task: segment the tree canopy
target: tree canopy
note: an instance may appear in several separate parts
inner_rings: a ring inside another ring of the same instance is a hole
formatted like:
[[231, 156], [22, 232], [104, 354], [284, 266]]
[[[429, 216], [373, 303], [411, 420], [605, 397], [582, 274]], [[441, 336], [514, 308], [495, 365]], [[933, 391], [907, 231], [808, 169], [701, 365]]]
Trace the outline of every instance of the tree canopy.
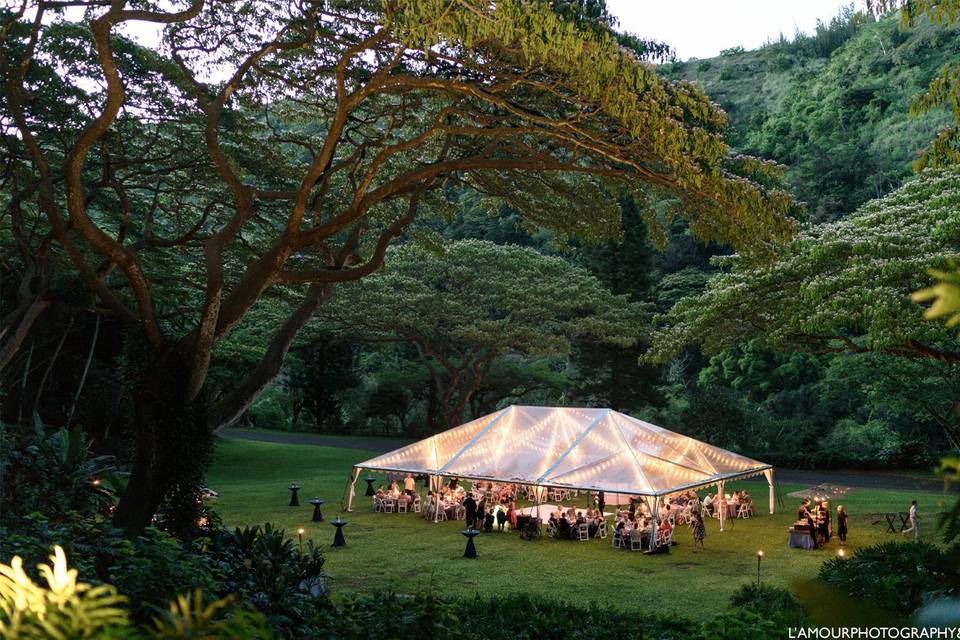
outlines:
[[438, 387], [447, 426], [458, 423], [463, 412], [499, 357], [509, 354], [549, 357], [568, 353], [575, 338], [629, 347], [637, 341], [649, 316], [644, 307], [607, 291], [595, 276], [561, 258], [542, 255], [533, 249], [475, 240], [466, 240], [445, 244], [439, 252], [408, 242], [389, 251], [386, 269], [359, 282], [341, 287], [333, 301], [318, 311], [319, 323], [368, 340], [401, 341], [415, 345]]
[[927, 266], [945, 266], [960, 257], [960, 169], [928, 170], [889, 196], [869, 202], [844, 220], [806, 228], [771, 261], [759, 266], [734, 255], [717, 260], [728, 270], [712, 279], [702, 295], [683, 299], [663, 318], [664, 325], [653, 337], [648, 359], [666, 361], [689, 345], [698, 344], [708, 353], [715, 353], [744, 339], [755, 339], [765, 346], [797, 349], [821, 353], [841, 351], [871, 352], [960, 363], [955, 336], [938, 324], [921, 322], [922, 308], [912, 302], [909, 294], [922, 285]]

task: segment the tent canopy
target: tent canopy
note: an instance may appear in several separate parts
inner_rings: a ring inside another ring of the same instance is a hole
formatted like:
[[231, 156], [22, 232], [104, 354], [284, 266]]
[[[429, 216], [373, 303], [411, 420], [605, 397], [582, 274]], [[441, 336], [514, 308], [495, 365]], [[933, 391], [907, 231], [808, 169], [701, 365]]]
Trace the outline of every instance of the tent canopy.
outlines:
[[655, 496], [760, 474], [773, 468], [767, 464], [719, 448], [609, 409], [511, 406], [354, 466], [358, 469], [389, 471], [569, 488], [627, 494]]

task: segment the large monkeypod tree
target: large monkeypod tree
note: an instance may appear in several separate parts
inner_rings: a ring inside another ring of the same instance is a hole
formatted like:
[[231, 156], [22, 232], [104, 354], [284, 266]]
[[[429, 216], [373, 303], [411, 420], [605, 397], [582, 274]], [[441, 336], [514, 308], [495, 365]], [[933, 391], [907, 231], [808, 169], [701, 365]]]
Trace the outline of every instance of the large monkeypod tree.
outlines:
[[[617, 233], [619, 213], [610, 192], [624, 189], [647, 205], [646, 216], [654, 232], [673, 215], [685, 215], [698, 238], [732, 244], [745, 253], [760, 254], [793, 232], [790, 197], [774, 187], [777, 168], [749, 158], [731, 156], [722, 136], [726, 117], [697, 87], [665, 80], [602, 21], [579, 15], [576, 4], [521, 0], [353, 0], [108, 2], [26, 0], [2, 15], [0, 53], [4, 139], [9, 155], [4, 203], [16, 202], [18, 251], [37, 251], [84, 283], [95, 309], [125, 326], [137, 449], [129, 482], [115, 513], [115, 523], [134, 534], [148, 524], [163, 500], [197, 478], [195, 449], [203, 450], [213, 430], [237, 419], [277, 373], [292, 340], [341, 282], [356, 280], [380, 270], [388, 247], [424, 209], [443, 206], [445, 186], [468, 187], [522, 212], [529, 222], [569, 234], [593, 236]], [[272, 326], [261, 359], [217, 397], [208, 397], [208, 373], [216, 347], [277, 291], [297, 303]], [[4, 319], [6, 328], [25, 325], [43, 309], [25, 303], [45, 292], [25, 286], [23, 311]]]
[[390, 250], [385, 271], [341, 288], [341, 295], [318, 311], [323, 324], [366, 339], [412, 343], [429, 372], [439, 400], [443, 429], [461, 424], [474, 395], [479, 391], [499, 359], [506, 356], [552, 357], [569, 353], [572, 340], [581, 339], [622, 348], [632, 346], [643, 331], [647, 314], [642, 306], [607, 291], [595, 276], [561, 258], [543, 255], [530, 248], [499, 245], [478, 239], [448, 243], [439, 252], [409, 242]]

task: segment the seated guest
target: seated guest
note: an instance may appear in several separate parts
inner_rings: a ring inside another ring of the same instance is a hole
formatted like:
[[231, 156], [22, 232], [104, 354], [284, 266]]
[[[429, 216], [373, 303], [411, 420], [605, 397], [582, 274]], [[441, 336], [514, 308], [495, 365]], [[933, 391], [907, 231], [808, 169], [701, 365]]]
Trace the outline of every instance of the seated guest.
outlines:
[[569, 520], [565, 517], [560, 517], [558, 523], [558, 537], [563, 538], [569, 538], [571, 530], [571, 524]]
[[493, 531], [494, 524], [495, 520], [495, 515], [492, 507], [484, 514], [483, 530], [488, 533]]
[[560, 519], [558, 511], [553, 511], [550, 515], [548, 521], [555, 529], [559, 530], [559, 521]]
[[702, 507], [707, 511], [710, 516], [713, 516], [715, 508], [713, 494], [707, 493], [702, 502]]
[[596, 537], [602, 518], [598, 517], [595, 517], [589, 520], [588, 529], [588, 533], [589, 537]]
[[400, 491], [396, 481], [394, 480], [389, 483], [388, 493], [392, 496], [396, 496], [399, 495]]
[[383, 499], [385, 497], [385, 493], [383, 485], [381, 484], [382, 485], [378, 485], [378, 487], [376, 491], [375, 497], [379, 499]]

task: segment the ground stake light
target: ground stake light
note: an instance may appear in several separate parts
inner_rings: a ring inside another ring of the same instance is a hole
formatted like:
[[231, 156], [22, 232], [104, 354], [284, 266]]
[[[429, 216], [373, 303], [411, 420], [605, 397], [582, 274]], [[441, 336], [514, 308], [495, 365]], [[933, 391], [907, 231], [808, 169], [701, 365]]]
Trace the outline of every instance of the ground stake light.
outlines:
[[759, 588], [761, 583], [760, 579], [760, 575], [761, 563], [764, 553], [761, 549], [757, 553], [757, 585]]
[[303, 535], [305, 531], [302, 527], [298, 529], [299, 547], [299, 555], [302, 560], [303, 542]]

